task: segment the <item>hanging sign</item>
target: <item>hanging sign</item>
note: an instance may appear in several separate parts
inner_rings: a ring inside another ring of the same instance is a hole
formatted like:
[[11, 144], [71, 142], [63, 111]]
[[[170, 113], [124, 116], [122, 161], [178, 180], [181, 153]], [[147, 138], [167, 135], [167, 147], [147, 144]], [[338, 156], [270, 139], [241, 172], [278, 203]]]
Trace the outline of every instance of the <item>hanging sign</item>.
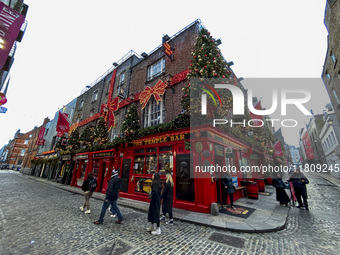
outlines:
[[173, 52], [170, 45], [165, 39], [165, 37], [163, 37], [162, 41], [163, 51], [171, 60], [171, 61], [175, 60], [173, 58]]
[[25, 19], [23, 15], [12, 9], [8, 6], [1, 2], [0, 3], [0, 69], [4, 69], [3, 68], [11, 50], [14, 43], [19, 33], [21, 27]]

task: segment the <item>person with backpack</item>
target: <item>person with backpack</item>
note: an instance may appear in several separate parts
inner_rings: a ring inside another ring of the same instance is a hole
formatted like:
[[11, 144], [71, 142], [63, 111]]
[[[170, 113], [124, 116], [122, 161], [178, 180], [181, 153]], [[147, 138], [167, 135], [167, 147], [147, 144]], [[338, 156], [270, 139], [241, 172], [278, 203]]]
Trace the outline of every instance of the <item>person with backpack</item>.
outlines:
[[109, 183], [106, 191], [106, 195], [104, 200], [100, 216], [98, 220], [93, 223], [96, 224], [103, 224], [104, 220], [104, 217], [109, 206], [111, 205], [112, 209], [117, 215], [118, 219], [116, 222], [117, 224], [121, 224], [123, 220], [123, 217], [117, 205], [117, 200], [119, 195], [119, 191], [121, 183], [121, 180], [116, 169], [113, 169]]
[[93, 173], [89, 173], [88, 172], [87, 179], [83, 182], [82, 189], [84, 192], [85, 201], [84, 205], [80, 207], [80, 209], [83, 213], [86, 207], [88, 209], [84, 212], [87, 214], [91, 213], [90, 209], [90, 205], [89, 201], [91, 197], [97, 186], [97, 181], [93, 177]]

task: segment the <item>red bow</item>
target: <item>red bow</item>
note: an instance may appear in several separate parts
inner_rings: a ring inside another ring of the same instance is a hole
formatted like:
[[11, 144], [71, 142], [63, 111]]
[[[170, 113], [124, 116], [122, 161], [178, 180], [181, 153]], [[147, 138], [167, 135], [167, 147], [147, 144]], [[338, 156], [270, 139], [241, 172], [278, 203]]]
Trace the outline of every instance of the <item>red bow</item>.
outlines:
[[101, 114], [105, 121], [108, 126], [108, 130], [115, 126], [115, 121], [114, 112], [116, 112], [119, 108], [119, 98], [117, 97], [107, 104], [103, 104], [101, 108]]
[[154, 87], [150, 88], [149, 86], [145, 88], [146, 89], [142, 92], [141, 93], [139, 97], [142, 105], [142, 109], [144, 109], [150, 98], [153, 95], [157, 103], [162, 100], [160, 96], [164, 94], [166, 86], [168, 86], [161, 80], [157, 82], [157, 83]]

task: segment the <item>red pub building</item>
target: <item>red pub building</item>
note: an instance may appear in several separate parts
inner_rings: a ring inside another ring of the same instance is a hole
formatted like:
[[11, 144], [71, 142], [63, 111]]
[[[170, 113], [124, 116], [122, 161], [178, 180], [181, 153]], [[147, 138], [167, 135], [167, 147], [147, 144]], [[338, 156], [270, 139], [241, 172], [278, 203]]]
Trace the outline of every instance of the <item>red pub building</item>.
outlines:
[[[164, 183], [166, 174], [172, 174], [174, 182], [174, 207], [205, 213], [210, 212], [210, 205], [215, 202], [220, 203], [223, 195], [220, 179], [222, 174], [205, 171], [205, 167], [217, 165], [237, 169], [232, 174], [236, 189], [235, 200], [245, 195], [246, 190], [240, 181], [253, 178], [252, 174], [245, 175], [239, 171], [240, 165], [249, 165], [258, 163], [258, 157], [254, 157], [255, 153], [250, 145], [219, 129], [207, 125], [193, 128], [180, 128], [145, 136], [127, 143], [118, 144], [114, 149], [100, 151], [80, 153], [74, 156], [75, 164], [71, 185], [79, 187], [89, 172], [93, 173], [99, 184], [96, 191], [105, 193], [113, 168], [118, 169], [122, 180], [120, 193], [121, 197], [148, 202], [148, 192], [150, 192], [153, 173], [159, 172]], [[78, 122], [76, 127], [81, 127], [96, 121], [101, 117], [105, 118], [109, 126], [113, 120], [115, 128], [119, 128], [126, 115], [131, 103], [136, 103], [139, 121], [142, 128], [152, 127], [164, 123], [168, 123], [181, 113], [181, 100], [190, 62], [191, 54], [202, 24], [197, 20], [171, 37], [164, 35], [162, 45], [135, 61], [135, 57], [130, 58], [130, 66], [123, 70], [122, 66], [126, 61], [113, 70], [110, 84], [107, 88], [107, 101], [102, 102], [101, 110], [88, 119]], [[120, 97], [123, 88], [126, 96]], [[258, 152], [259, 159], [262, 153]]]

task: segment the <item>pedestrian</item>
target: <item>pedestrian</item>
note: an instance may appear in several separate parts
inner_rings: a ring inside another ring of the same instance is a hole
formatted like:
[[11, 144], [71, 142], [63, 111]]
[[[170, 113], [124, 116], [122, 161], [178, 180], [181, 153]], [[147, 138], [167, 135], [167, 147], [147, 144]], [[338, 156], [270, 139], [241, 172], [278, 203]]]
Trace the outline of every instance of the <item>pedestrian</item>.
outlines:
[[222, 182], [224, 194], [224, 198], [222, 202], [222, 206], [225, 208], [227, 208], [227, 199], [229, 194], [230, 202], [230, 208], [235, 209], [235, 208], [233, 205], [233, 193], [234, 193], [236, 189], [232, 180], [232, 176], [231, 176], [230, 172], [225, 172], [222, 176]]
[[82, 187], [81, 187], [84, 192], [84, 195], [85, 201], [84, 205], [80, 207], [80, 209], [83, 213], [86, 207], [87, 209], [85, 212], [85, 214], [87, 214], [91, 213], [90, 208], [90, 203], [89, 201], [93, 194], [97, 186], [97, 182], [94, 178], [92, 173], [88, 173], [86, 180], [83, 182]]
[[171, 174], [167, 174], [166, 177], [166, 181], [163, 192], [161, 196], [161, 199], [163, 199], [162, 210], [162, 215], [160, 219], [165, 221], [167, 212], [169, 215], [169, 221], [166, 221], [166, 225], [167, 224], [173, 225], [173, 216], [172, 212], [173, 204], [173, 189], [174, 183]]
[[[298, 167], [295, 172], [291, 177], [288, 182], [292, 182], [294, 187], [296, 199], [297, 199], [299, 205], [296, 207], [299, 208], [305, 207], [306, 210], [309, 210], [307, 199], [308, 199], [307, 192], [306, 184], [309, 184], [309, 181], [305, 176], [300, 170]], [[302, 199], [303, 199], [303, 203], [302, 204]]]
[[285, 190], [285, 185], [281, 177], [280, 173], [277, 173], [277, 175], [275, 179], [274, 177], [272, 184], [274, 188], [275, 186], [276, 192], [276, 200], [279, 201], [280, 205], [283, 206], [283, 205], [288, 206], [288, 204], [290, 201], [290, 200]]
[[[161, 234], [160, 223], [160, 215], [161, 195], [161, 185], [160, 174], [158, 173], [154, 173], [152, 177], [152, 181], [150, 199], [150, 203], [148, 213], [148, 221], [150, 225], [147, 229], [147, 231], [151, 232], [152, 235], [159, 235]], [[155, 229], [153, 224], [157, 224], [157, 228]]]
[[101, 212], [100, 216], [98, 220], [93, 223], [96, 224], [101, 224], [104, 222], [104, 218], [106, 211], [111, 204], [112, 209], [117, 215], [118, 219], [115, 223], [119, 224], [123, 221], [123, 217], [117, 205], [117, 200], [119, 195], [119, 191], [121, 183], [121, 180], [116, 169], [113, 169], [109, 183], [106, 191], [106, 195], [103, 203]]

